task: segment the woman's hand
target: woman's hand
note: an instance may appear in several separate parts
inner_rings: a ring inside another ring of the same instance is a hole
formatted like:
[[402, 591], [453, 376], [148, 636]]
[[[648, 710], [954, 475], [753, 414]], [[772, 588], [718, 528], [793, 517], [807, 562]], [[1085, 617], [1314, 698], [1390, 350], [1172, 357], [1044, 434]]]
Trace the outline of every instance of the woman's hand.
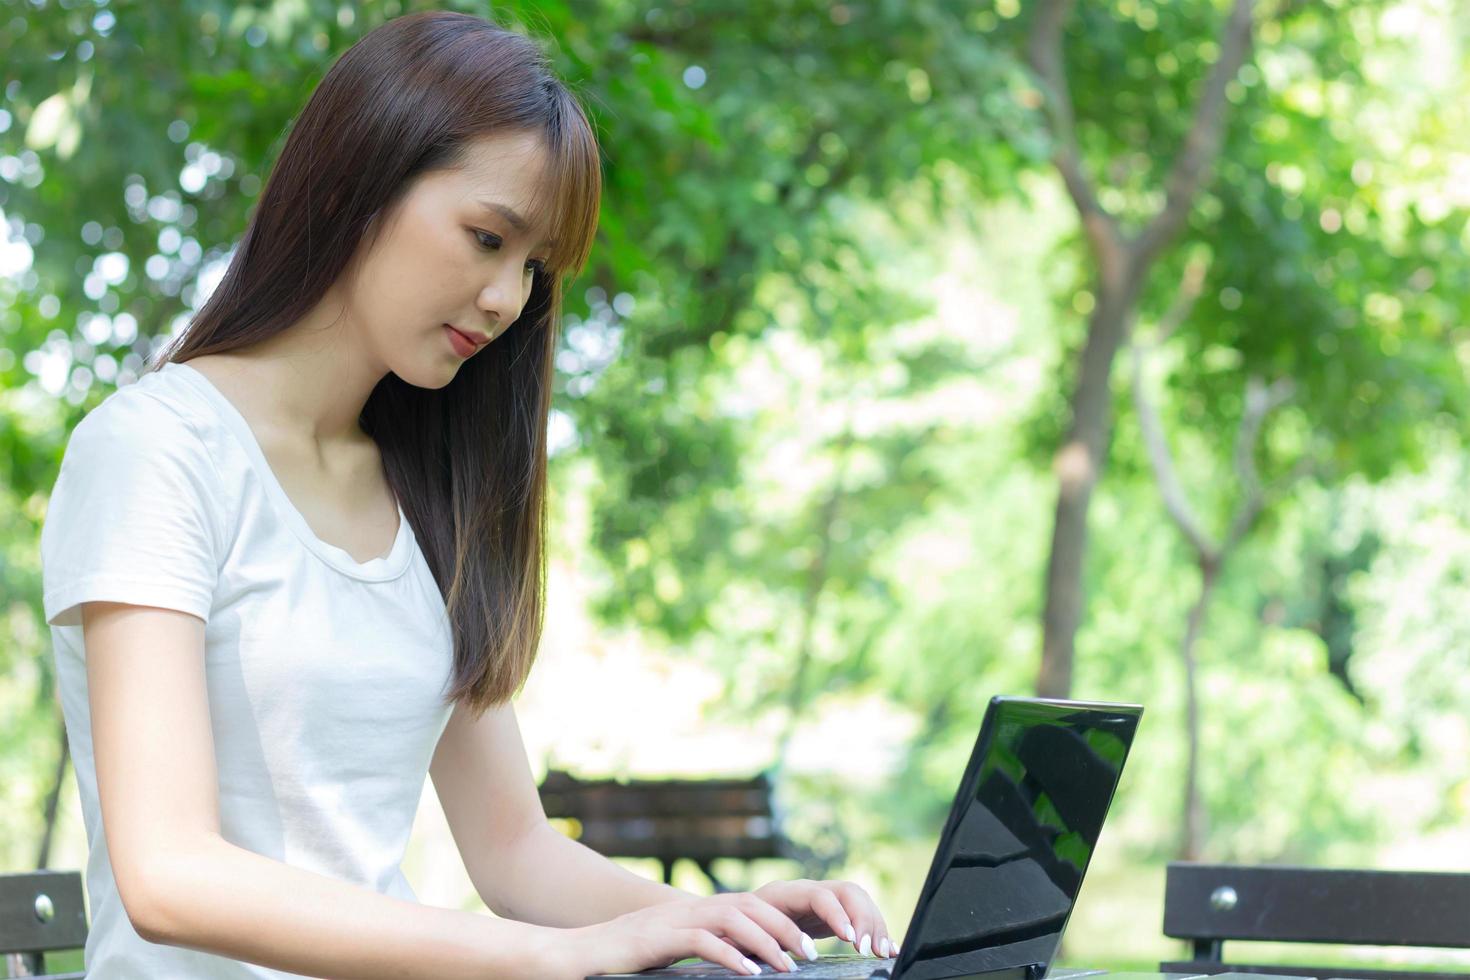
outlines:
[[771, 882], [756, 889], [753, 893], [793, 920], [798, 928], [814, 938], [837, 936], [851, 942], [861, 955], [897, 956], [898, 943], [890, 938], [885, 922], [874, 901], [862, 887], [848, 881], [816, 881], [802, 879]]
[[556, 965], [556, 975], [579, 979], [593, 974], [632, 973], [649, 968], [664, 967], [687, 957], [700, 957], [741, 974], [755, 975], [762, 970], [752, 959], [761, 960], [778, 972], [795, 971], [795, 962], [785, 950], [811, 960], [817, 956], [811, 937], [804, 935], [792, 918], [753, 892], [731, 892], [708, 897], [693, 896], [652, 905], [598, 924], [566, 930], [566, 941], [552, 955], [566, 954]]

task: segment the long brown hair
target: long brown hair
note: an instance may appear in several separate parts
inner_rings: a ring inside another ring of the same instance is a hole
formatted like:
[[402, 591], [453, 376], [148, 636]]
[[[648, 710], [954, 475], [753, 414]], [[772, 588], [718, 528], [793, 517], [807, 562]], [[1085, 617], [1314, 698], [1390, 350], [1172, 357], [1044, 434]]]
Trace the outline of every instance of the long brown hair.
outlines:
[[592, 125], [533, 40], [476, 16], [431, 10], [394, 18], [360, 38], [325, 74], [292, 127], [225, 276], [175, 344], [150, 369], [263, 341], [301, 319], [322, 297], [360, 248], [371, 248], [388, 214], [418, 176], [462, 164], [467, 143], [481, 136], [527, 132], [541, 134], [550, 162], [531, 220], [548, 228], [556, 244], [519, 318], [439, 390], [417, 388], [388, 373], [365, 403], [359, 424], [380, 448], [388, 481], [403, 507], [446, 602], [454, 640], [454, 677], [445, 702], [459, 702], [478, 712], [509, 700], [529, 675], [543, 626], [546, 565], [546, 436], [564, 283], [584, 268], [596, 230], [601, 192], [600, 155]]

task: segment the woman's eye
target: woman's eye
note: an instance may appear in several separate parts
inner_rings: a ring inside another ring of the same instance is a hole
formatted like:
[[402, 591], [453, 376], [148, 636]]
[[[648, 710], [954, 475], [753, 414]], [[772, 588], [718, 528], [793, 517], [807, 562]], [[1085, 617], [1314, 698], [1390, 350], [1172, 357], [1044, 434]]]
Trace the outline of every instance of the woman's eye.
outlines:
[[[502, 241], [498, 236], [474, 230], [474, 234], [482, 248], [487, 251], [495, 250], [501, 247]], [[537, 274], [546, 274], [546, 262], [539, 260], [530, 260], [527, 264], [527, 272], [533, 272]]]

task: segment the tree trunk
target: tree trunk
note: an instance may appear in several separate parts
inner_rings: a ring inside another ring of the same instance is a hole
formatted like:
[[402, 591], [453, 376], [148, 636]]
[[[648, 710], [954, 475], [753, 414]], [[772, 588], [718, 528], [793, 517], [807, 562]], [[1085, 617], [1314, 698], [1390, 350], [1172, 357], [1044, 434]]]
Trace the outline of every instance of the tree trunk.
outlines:
[[1111, 431], [1111, 370], [1117, 353], [1127, 336], [1137, 294], [1138, 277], [1127, 262], [1125, 272], [1112, 283], [1100, 283], [1098, 303], [1091, 316], [1077, 383], [1071, 402], [1071, 420], [1067, 437], [1055, 458], [1058, 488], [1054, 527], [1047, 568], [1042, 661], [1037, 686], [1039, 696], [1065, 698], [1071, 693], [1075, 638], [1083, 608], [1083, 579], [1087, 538], [1087, 517], [1091, 494], [1101, 472]]
[[1220, 37], [1220, 52], [1195, 106], [1190, 128], [1164, 182], [1164, 205], [1135, 237], [1124, 234], [1117, 219], [1101, 204], [1083, 165], [1062, 50], [1062, 34], [1075, 0], [1037, 0], [1026, 56], [1042, 89], [1054, 140], [1053, 161], [1076, 208], [1097, 269], [1097, 304], [1091, 316], [1066, 439], [1056, 458], [1059, 486], [1054, 529], [1047, 570], [1042, 663], [1036, 689], [1044, 696], [1064, 697], [1070, 695], [1075, 639], [1083, 608], [1083, 578], [1089, 499], [1099, 476], [1110, 431], [1110, 376], [1113, 359], [1128, 333], [1140, 286], [1149, 268], [1183, 229], [1193, 202], [1220, 150], [1227, 105], [1226, 91], [1251, 49], [1253, 0], [1235, 0]]
[[788, 690], [788, 718], [777, 743], [775, 767], [784, 767], [787, 752], [807, 699], [807, 676], [812, 658], [812, 645], [818, 606], [829, 579], [828, 565], [832, 542], [832, 531], [839, 514], [839, 509], [845, 495], [845, 481], [849, 451], [855, 440], [850, 422], [837, 441], [837, 470], [831, 490], [821, 509], [815, 530], [818, 540], [818, 549], [807, 570], [807, 581], [801, 608], [802, 619], [797, 646], [794, 678]]
[[1181, 647], [1185, 679], [1187, 757], [1183, 798], [1179, 860], [1198, 861], [1205, 837], [1205, 815], [1198, 788], [1198, 765], [1200, 734], [1198, 685], [1195, 648], [1218, 578], [1220, 562], [1203, 558], [1199, 564], [1201, 577], [1199, 593], [1190, 611]]
[[38, 851], [35, 868], [39, 870], [48, 868], [55, 826], [59, 810], [59, 798], [64, 781], [69, 759], [69, 744], [64, 722], [58, 710], [58, 720], [60, 752], [51, 788], [46, 799], [43, 824], [43, 834]]

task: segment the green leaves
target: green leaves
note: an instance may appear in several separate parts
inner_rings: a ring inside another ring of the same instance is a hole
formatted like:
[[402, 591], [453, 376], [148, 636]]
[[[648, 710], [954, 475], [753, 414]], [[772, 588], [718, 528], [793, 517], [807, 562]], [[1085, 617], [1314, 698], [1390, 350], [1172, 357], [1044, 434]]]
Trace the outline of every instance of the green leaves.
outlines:
[[[1049, 467], [1066, 422], [1062, 409], [1095, 293], [1095, 270], [1048, 161], [1053, 147], [1024, 48], [1034, 3], [523, 0], [495, 6], [495, 16], [535, 34], [591, 115], [603, 144], [605, 188], [597, 250], [569, 294], [556, 400], [579, 438], [554, 464], [558, 487], [587, 479], [588, 532], [567, 545], [596, 555], [600, 577], [587, 602], [607, 627], [632, 626], [651, 644], [702, 658], [728, 679], [722, 711], [784, 713], [795, 725], [842, 698], [871, 695], [914, 724], [894, 824], [918, 833], [942, 813], [987, 695], [1034, 684], [1045, 535], [1056, 497]], [[1143, 289], [1136, 329], [1150, 337], [1170, 310], [1189, 262], [1207, 264], [1200, 296], [1159, 351], [1161, 412], [1179, 451], [1183, 480], [1220, 524], [1233, 499], [1224, 480], [1248, 376], [1294, 381], [1299, 397], [1268, 421], [1256, 463], [1268, 482], [1312, 456], [1326, 482], [1377, 480], [1422, 464], [1437, 487], [1455, 484], [1434, 466], [1458, 449], [1465, 416], [1470, 280], [1466, 251], [1464, 52], [1428, 59], [1431, 8], [1359, 2], [1294, 5], [1287, 20], [1261, 22], [1253, 57], [1226, 92], [1231, 114], [1215, 176]], [[40, 413], [19, 396], [0, 408], [11, 528], [2, 583], [30, 609], [21, 648], [45, 669], [33, 540], [66, 431], [199, 297], [205, 265], [235, 245], [289, 123], [333, 59], [370, 28], [428, 3], [189, 3], [111, 3], [103, 9], [10, 3], [0, 21], [0, 47], [10, 53], [0, 205], [35, 253], [25, 281], [0, 278], [0, 388], [17, 393], [43, 375], [54, 397]], [[1272, 713], [1204, 782], [1221, 848], [1241, 855], [1310, 854], [1372, 838], [1374, 821], [1348, 802], [1364, 713], [1408, 682], [1387, 669], [1392, 647], [1427, 631], [1451, 649], [1453, 579], [1419, 578], [1411, 529], [1397, 526], [1368, 586], [1333, 585], [1378, 636], [1351, 659], [1378, 665], [1360, 707], [1328, 669], [1343, 635], [1314, 644], [1309, 621], [1326, 517], [1308, 490], [1283, 501], [1225, 579], [1199, 655], [1211, 701], [1206, 744]], [[1140, 748], [1157, 754], [1119, 804], [1138, 841], [1163, 837], [1179, 774], [1175, 649], [1194, 574], [1163, 519], [1123, 388], [1116, 388], [1114, 451], [1094, 509], [1077, 690], [1150, 703]], [[1154, 212], [1215, 51], [1220, 3], [1077, 3], [1063, 44], [1085, 170], [1108, 188], [1100, 203], [1133, 231]], [[1415, 583], [1417, 632], [1395, 620], [1396, 595], [1381, 575]], [[1295, 786], [1279, 747], [1301, 743], [1322, 784]], [[1428, 713], [1461, 712], [1466, 702], [1440, 672]], [[125, 257], [128, 275], [99, 289], [93, 267], [109, 252]], [[1245, 806], [1230, 790], [1246, 779], [1281, 793]], [[1279, 631], [1261, 610], [1278, 602], [1293, 612]]]

